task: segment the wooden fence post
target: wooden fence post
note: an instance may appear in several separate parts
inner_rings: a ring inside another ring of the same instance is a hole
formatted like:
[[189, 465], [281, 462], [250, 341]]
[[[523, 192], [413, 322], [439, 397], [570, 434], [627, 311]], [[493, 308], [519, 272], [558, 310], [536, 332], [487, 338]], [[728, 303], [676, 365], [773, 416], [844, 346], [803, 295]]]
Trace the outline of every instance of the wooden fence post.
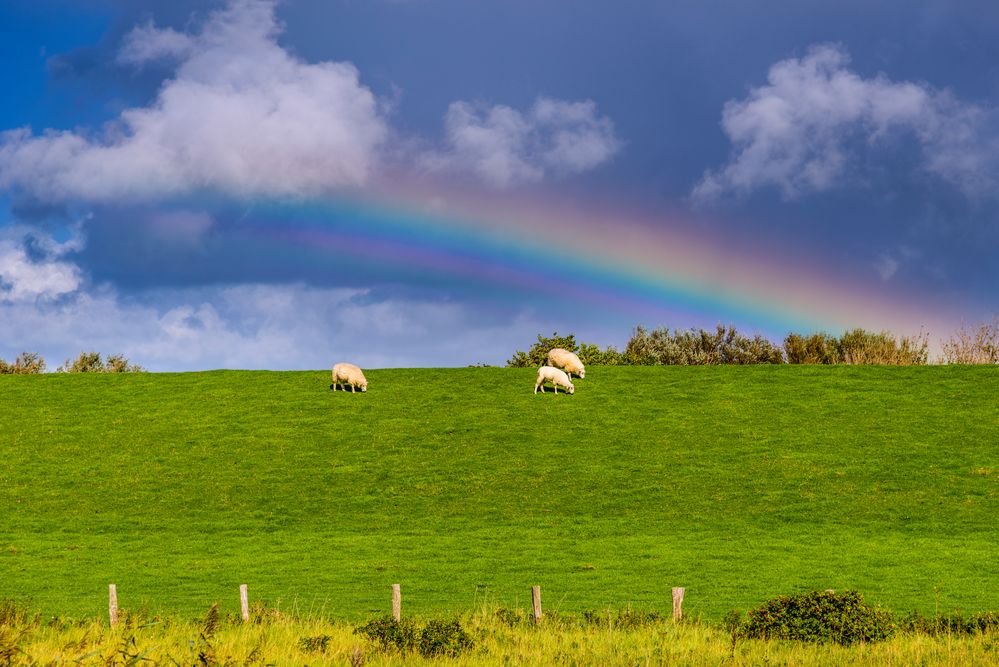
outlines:
[[392, 584], [392, 614], [395, 621], [400, 623], [401, 619], [401, 588], [400, 584]]
[[241, 619], [246, 623], [249, 619], [248, 594], [248, 587], [245, 583], [239, 586], [240, 598]]
[[118, 607], [116, 585], [114, 584], [109, 584], [109, 618], [110, 626], [116, 626], [118, 623]]
[[533, 618], [534, 623], [536, 624], [540, 622], [542, 617], [541, 594], [541, 588], [538, 584], [532, 587], [532, 596]]
[[674, 587], [672, 590], [673, 612], [673, 621], [679, 621], [682, 617], [682, 606], [685, 590], [683, 587]]

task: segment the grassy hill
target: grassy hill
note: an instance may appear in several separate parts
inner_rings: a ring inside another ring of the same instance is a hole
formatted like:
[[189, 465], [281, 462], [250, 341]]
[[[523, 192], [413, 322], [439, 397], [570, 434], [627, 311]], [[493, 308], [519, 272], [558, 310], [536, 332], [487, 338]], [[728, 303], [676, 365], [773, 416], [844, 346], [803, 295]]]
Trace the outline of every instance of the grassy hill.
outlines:
[[669, 610], [671, 586], [686, 586], [685, 612], [716, 619], [732, 608], [746, 609], [775, 594], [849, 586], [896, 610], [980, 611], [999, 607], [999, 369], [984, 367], [760, 367], [593, 368], [574, 396], [532, 394], [534, 369], [370, 370], [367, 394], [331, 393], [328, 372], [234, 372], [0, 377], [0, 597], [27, 599], [46, 613], [95, 614], [106, 609], [106, 584], [116, 582], [121, 606], [179, 613], [202, 612], [215, 599], [235, 610], [239, 583], [249, 583], [251, 597], [287, 607], [356, 619], [389, 608], [389, 584], [402, 583], [405, 613], [434, 613], [493, 604], [528, 606], [530, 584], [542, 584], [545, 608], [573, 611], [610, 605]]

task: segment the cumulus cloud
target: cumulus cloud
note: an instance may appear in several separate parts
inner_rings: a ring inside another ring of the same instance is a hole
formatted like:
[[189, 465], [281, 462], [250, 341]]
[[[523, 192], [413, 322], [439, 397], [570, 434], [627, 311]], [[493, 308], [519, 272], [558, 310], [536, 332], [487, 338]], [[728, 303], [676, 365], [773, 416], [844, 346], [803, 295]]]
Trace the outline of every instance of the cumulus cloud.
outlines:
[[75, 264], [63, 258], [66, 254], [79, 248], [83, 241], [76, 236], [62, 243], [56, 241], [51, 237], [23, 227], [5, 228], [0, 235], [0, 304], [34, 304], [39, 301], [51, 300], [76, 291], [82, 283], [82, 273]]
[[280, 31], [272, 0], [233, 0], [228, 6], [209, 15], [199, 30], [188, 35], [147, 25], [135, 29], [125, 40], [118, 60], [137, 66], [154, 59], [171, 58], [178, 61], [174, 75], [164, 83], [150, 106], [125, 110], [117, 121], [93, 136], [71, 131], [47, 131], [38, 136], [26, 127], [0, 134], [0, 185], [43, 201], [141, 199], [210, 190], [239, 195], [301, 196], [365, 184], [389, 132], [377, 99], [359, 80], [358, 70], [349, 63], [330, 62], [306, 63], [285, 50], [275, 41]]
[[526, 113], [503, 105], [488, 107], [460, 101], [451, 104], [445, 116], [446, 149], [425, 155], [423, 164], [433, 170], [470, 171], [491, 185], [502, 188], [521, 183], [539, 182], [548, 174], [574, 174], [589, 170], [607, 161], [618, 151], [620, 144], [615, 135], [613, 121], [599, 114], [593, 101], [572, 102], [540, 97]]
[[949, 92], [921, 83], [892, 81], [882, 74], [867, 79], [848, 69], [850, 55], [838, 44], [814, 45], [803, 58], [790, 58], [770, 67], [767, 84], [753, 89], [746, 99], [726, 102], [722, 117], [722, 128], [733, 144], [733, 155], [723, 168], [708, 171], [692, 192], [694, 202], [712, 201], [728, 194], [742, 194], [764, 187], [776, 187], [786, 199], [844, 185], [865, 157], [907, 141], [916, 143], [921, 161], [917, 168], [945, 180], [972, 197], [988, 196], [999, 182], [999, 136], [996, 111], [956, 100]]

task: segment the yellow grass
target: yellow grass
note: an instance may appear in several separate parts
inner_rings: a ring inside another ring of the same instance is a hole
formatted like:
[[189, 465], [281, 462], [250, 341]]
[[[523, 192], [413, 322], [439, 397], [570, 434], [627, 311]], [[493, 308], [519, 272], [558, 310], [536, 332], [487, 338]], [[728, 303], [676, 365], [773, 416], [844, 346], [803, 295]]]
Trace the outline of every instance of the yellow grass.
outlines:
[[[461, 618], [465, 627], [477, 640], [471, 652], [454, 658], [425, 658], [416, 653], [402, 654], [379, 649], [346, 623], [275, 616], [254, 624], [228, 620], [206, 636], [204, 622], [165, 619], [143, 622], [131, 617], [114, 629], [97, 620], [73, 624], [26, 622], [0, 627], [0, 664], [37, 665], [175, 665], [222, 664], [239, 665], [662, 665], [999, 665], [999, 634], [930, 637], [918, 634], [903, 634], [883, 643], [847, 647], [778, 641], [740, 640], [734, 646], [729, 634], [717, 626], [693, 622], [677, 624], [667, 621], [629, 630], [545, 621], [538, 627], [527, 625], [508, 627], [487, 609]], [[310, 651], [302, 647], [303, 637], [329, 637], [324, 651]]]

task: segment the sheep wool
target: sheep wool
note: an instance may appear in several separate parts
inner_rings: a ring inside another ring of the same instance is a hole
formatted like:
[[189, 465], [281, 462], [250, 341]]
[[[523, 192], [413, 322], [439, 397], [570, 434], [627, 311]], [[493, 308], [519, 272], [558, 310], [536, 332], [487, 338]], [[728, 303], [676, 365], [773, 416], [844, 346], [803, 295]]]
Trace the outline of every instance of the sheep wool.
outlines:
[[366, 392], [367, 386], [367, 381], [360, 368], [354, 364], [346, 363], [338, 363], [332, 367], [332, 383], [331, 387], [335, 392], [339, 386], [343, 384], [343, 390], [346, 391], [346, 386], [350, 385], [352, 393], [356, 393], [355, 387], [359, 387], [362, 392]]
[[574, 387], [568, 375], [560, 369], [549, 366], [544, 366], [539, 368], [535, 386], [534, 393], [538, 393], [539, 386], [543, 391], [543, 386], [546, 382], [550, 382], [554, 386], [556, 395], [558, 392], [558, 387], [561, 386], [570, 394], [574, 394]]
[[554, 348], [548, 354], [548, 365], [563, 369], [570, 377], [575, 374], [580, 378], [585, 378], [585, 369], [578, 356], [574, 353], [562, 348]]

